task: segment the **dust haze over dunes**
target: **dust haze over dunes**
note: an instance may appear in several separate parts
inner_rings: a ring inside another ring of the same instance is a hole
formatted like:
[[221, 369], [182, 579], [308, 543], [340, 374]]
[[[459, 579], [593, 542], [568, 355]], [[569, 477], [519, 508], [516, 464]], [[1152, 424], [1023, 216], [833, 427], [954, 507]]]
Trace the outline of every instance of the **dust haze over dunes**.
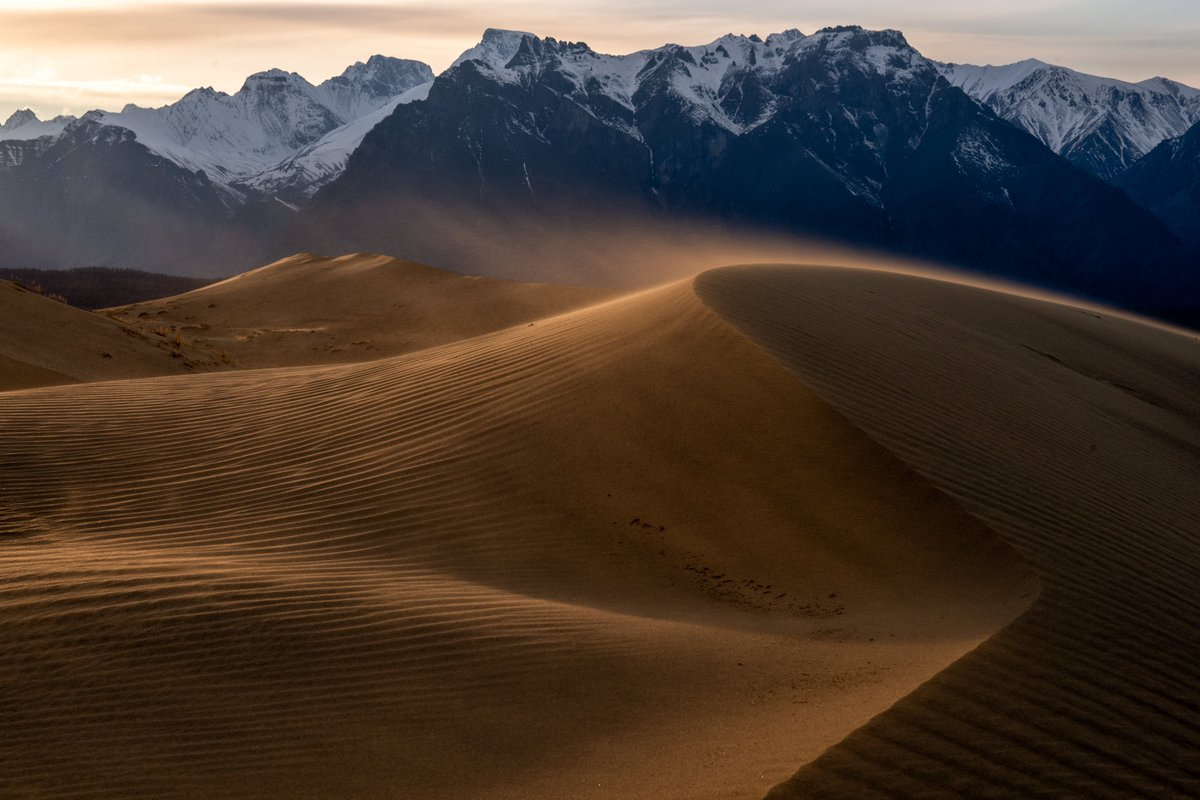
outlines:
[[0, 280], [0, 391], [81, 381], [142, 377], [183, 372], [182, 364], [175, 359], [165, 342], [109, 319], [77, 309], [24, 288], [12, 282]]
[[255, 367], [360, 361], [417, 350], [486, 333], [605, 299], [613, 293], [589, 288], [514, 282], [456, 274], [376, 254], [351, 254], [333, 259], [302, 253], [187, 293], [110, 310], [109, 315], [133, 327], [163, 327], [228, 365]]
[[[969, 796], [1194, 794], [1197, 690], [1197, 504], [1200, 347], [1194, 337], [1091, 309], [908, 275], [814, 267], [729, 267], [627, 294], [464, 278], [374, 255], [325, 259], [305, 254], [202, 290], [89, 318], [131, 341], [160, 325], [188, 351], [195, 373], [0, 393], [0, 688], [0, 795], [60, 797], [763, 797]], [[643, 275], [676, 276], [681, 262], [648, 257]], [[50, 364], [60, 347], [52, 342], [22, 363]], [[831, 259], [866, 266], [871, 255], [827, 251]], [[377, 350], [352, 346], [371, 329]]]
[[384, 791], [419, 796], [756, 796], [991, 635], [1031, 603], [1037, 584], [1013, 551], [819, 401], [775, 362], [700, 303], [687, 281], [456, 343], [363, 364], [233, 372], [14, 392], [2, 397], [4, 650], [0, 684], [12, 689], [3, 723], [3, 793], [57, 796], [368, 796]]

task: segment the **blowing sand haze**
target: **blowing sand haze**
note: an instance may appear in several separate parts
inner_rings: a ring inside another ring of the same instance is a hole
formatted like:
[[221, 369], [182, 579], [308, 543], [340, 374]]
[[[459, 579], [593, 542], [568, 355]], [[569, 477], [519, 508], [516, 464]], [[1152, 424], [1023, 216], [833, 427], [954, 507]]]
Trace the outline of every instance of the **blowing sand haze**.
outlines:
[[[925, 279], [852, 270], [740, 268], [688, 280], [406, 354], [363, 362], [107, 381], [9, 392], [2, 397], [4, 686], [13, 687], [4, 724], [5, 793], [59, 796], [567, 796], [726, 797], [786, 793], [894, 791], [901, 784], [861, 767], [845, 788], [825, 766], [856, 755], [862, 741], [932, 704], [948, 734], [922, 750], [949, 790], [979, 780], [973, 761], [954, 752], [974, 736], [994, 735], [1001, 755], [1047, 725], [1019, 699], [1027, 684], [987, 676], [1011, 663], [1044, 704], [1062, 691], [1079, 700], [1072, 663], [1102, 692], [1094, 652], [1058, 630], [1166, 637], [1188, 621], [1160, 593], [1185, 595], [1197, 513], [1188, 462], [1196, 339], [1071, 308]], [[1172, 469], [1141, 489], [1136, 540], [1102, 497], [1117, 497], [1105, 459], [1140, 452], [1149, 471], [1155, 446]], [[1154, 715], [1129, 664], [1112, 671], [1125, 716]], [[1085, 709], [1066, 719], [1083, 743], [1113, 735]], [[1054, 419], [1065, 414], [1106, 425], [1102, 440]], [[995, 417], [997, 397], [1023, 420], [1046, 420], [1036, 430]], [[1062, 404], [1063, 380], [1090, 410], [1085, 418]], [[1189, 687], [1154, 678], [1159, 703]], [[1167, 725], [1155, 749], [1189, 744]], [[1052, 429], [1081, 449], [1067, 463]], [[1148, 569], [1157, 576], [1140, 587], [1121, 575]], [[1095, 769], [1096, 752], [1081, 746], [1079, 770]], [[864, 434], [801, 380], [863, 424]], [[1095, 613], [1109, 601], [1131, 609], [1125, 615]], [[226, 298], [238, 281], [197, 294]], [[1183, 781], [1163, 763], [1155, 782]], [[971, 709], [992, 708], [987, 729]], [[1153, 359], [1120, 353], [1151, 347]], [[975, 734], [948, 735], [968, 721]]]
[[[0, 800], [721, 800], [999, 798], [1200, 798], [1200, 363], [1200, 179], [1200, 90], [1189, 87], [1198, 20], [1151, 0], [1132, 18], [1108, 2], [1037, 8], [980, 0], [968, 15], [938, 0], [916, 12], [848, 0], [867, 24], [821, 19], [817, 3], [787, 21], [761, 0], [703, 12], [703, 25], [736, 30], [756, 16], [778, 33], [694, 38], [699, 14], [658, 2], [619, 11], [579, 0], [554, 8], [518, 0], [504, 14], [544, 34], [494, 28], [465, 5], [130, 3], [0, 3], [0, 163]], [[1073, 56], [1075, 69], [1028, 58], [1027, 45]], [[592, 46], [558, 35], [590, 30]]]

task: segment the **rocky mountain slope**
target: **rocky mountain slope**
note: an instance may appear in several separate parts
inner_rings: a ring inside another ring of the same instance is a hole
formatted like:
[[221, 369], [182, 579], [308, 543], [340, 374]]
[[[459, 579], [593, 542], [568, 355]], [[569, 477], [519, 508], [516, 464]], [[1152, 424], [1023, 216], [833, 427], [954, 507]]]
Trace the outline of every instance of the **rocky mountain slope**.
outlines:
[[[332, 230], [371, 249], [417, 251], [430, 240], [412, 207], [432, 203], [490, 213], [596, 217], [605, 208], [641, 204], [655, 213], [684, 214], [864, 242], [1086, 293], [1137, 299], [1197, 281], [1176, 238], [1125, 195], [1075, 167], [959, 91], [897, 31], [829, 28], [808, 36], [793, 30], [765, 38], [726, 36], [702, 47], [669, 46], [619, 57], [595, 53], [585, 44], [489, 29], [482, 41], [435, 81], [423, 103], [401, 106], [367, 135], [342, 176], [322, 191], [302, 216], [304, 230]], [[386, 207], [386, 226], [371, 218]]]
[[[232, 96], [208, 87], [194, 90], [172, 104], [155, 109], [129, 105], [119, 112], [93, 111], [84, 116], [91, 121], [132, 131], [140, 144], [184, 169], [201, 172], [237, 202], [276, 192], [293, 199], [306, 197], [339, 172], [346, 158], [369, 129], [368, 121], [377, 120], [414, 88], [432, 81], [432, 70], [422, 62], [377, 56], [351, 66], [340, 75], [314, 86], [298, 74], [275, 69], [251, 75]], [[60, 117], [44, 123], [27, 110], [17, 112], [0, 130], [0, 142], [61, 135], [74, 118]]]
[[[227, 274], [297, 250], [390, 252], [452, 268], [509, 275], [477, 254], [504, 249], [510, 263], [534, 257], [522, 244], [552, 234], [568, 239], [617, 214], [646, 223], [685, 219], [701, 226], [816, 236], [882, 248], [1145, 307], [1200, 295], [1200, 272], [1178, 236], [1124, 193], [1080, 169], [946, 80], [947, 67], [928, 60], [898, 33], [839, 26], [807, 35], [793, 29], [766, 37], [727, 35], [701, 47], [670, 45], [626, 55], [606, 55], [581, 44], [493, 29], [434, 81], [424, 65], [376, 56], [317, 86], [280, 69], [258, 73], [233, 95], [200, 88], [171, 106], [53, 121], [62, 132], [30, 138], [19, 131], [41, 122], [19, 114], [0, 138], [0, 210], [10, 209], [0, 266], [117, 265], [211, 276]], [[1192, 90], [1160, 81], [1182, 115]], [[517, 232], [502, 243], [490, 232]]]
[[1159, 77], [1137, 83], [1095, 76], [1032, 59], [1004, 66], [977, 66], [962, 64], [938, 64], [946, 79], [995, 111], [1000, 116], [1032, 133], [1055, 151], [1082, 168], [1110, 181], [1167, 138], [1178, 137], [1200, 119], [1200, 90]]

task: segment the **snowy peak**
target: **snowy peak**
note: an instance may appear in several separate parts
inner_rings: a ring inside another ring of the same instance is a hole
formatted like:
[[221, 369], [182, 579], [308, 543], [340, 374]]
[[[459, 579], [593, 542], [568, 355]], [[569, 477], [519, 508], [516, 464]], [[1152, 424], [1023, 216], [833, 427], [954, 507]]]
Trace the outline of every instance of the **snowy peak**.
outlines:
[[464, 52], [452, 63], [451, 68], [468, 61], [475, 61], [494, 70], [503, 70], [519, 49], [523, 40], [527, 38], [538, 40], [536, 35], [528, 32], [489, 28], [484, 33], [480, 43]]
[[22, 109], [14, 112], [0, 128], [0, 140], [21, 141], [36, 139], [45, 136], [58, 136], [74, 118], [69, 116], [59, 116], [43, 122], [31, 109]]
[[600, 121], [639, 138], [634, 116], [662, 101], [678, 108], [697, 125], [712, 124], [738, 136], [770, 120], [781, 104], [775, 87], [785, 70], [800, 64], [807, 80], [832, 88], [849, 76], [881, 78], [897, 93], [918, 82], [927, 91], [939, 78], [935, 67], [909, 45], [901, 32], [893, 30], [873, 31], [851, 26], [824, 29], [808, 37], [795, 28], [766, 36], [729, 34], [699, 46], [668, 45], [620, 56], [597, 53], [583, 43], [566, 42], [521, 31], [487, 29], [479, 44], [463, 53], [445, 76], [454, 81], [457, 72], [468, 68], [495, 84], [530, 87], [542, 84], [569, 98]]
[[393, 99], [418, 86], [431, 82], [434, 76], [431, 68], [422, 62], [374, 55], [365, 62], [357, 62], [348, 68], [340, 75], [324, 81], [317, 88], [324, 98], [326, 105], [338, 113], [344, 121], [349, 122], [374, 112]]
[[21, 109], [12, 113], [6, 122], [0, 126], [0, 131], [11, 131], [30, 123], [35, 123], [40, 121], [36, 114], [30, 109]]
[[311, 87], [308, 81], [298, 74], [293, 72], [288, 72], [278, 68], [273, 68], [250, 75], [246, 78], [240, 92], [257, 92], [278, 90], [288, 86]]
[[[381, 108], [394, 108], [400, 97], [432, 79], [432, 70], [419, 62], [374, 56], [316, 87], [299, 74], [275, 68], [249, 75], [239, 90], [232, 95], [206, 87], [192, 90], [175, 103], [154, 109], [128, 104], [119, 112], [89, 111], [83, 119], [124, 130], [151, 151], [192, 172], [201, 171], [236, 200], [249, 188], [268, 183], [273, 187], [279, 184], [278, 168], [321, 142], [319, 167], [292, 171], [297, 181], [313, 176], [325, 181], [345, 164], [347, 147], [352, 150], [366, 133], [360, 121], [369, 118], [378, 121]], [[38, 122], [32, 112], [19, 112], [0, 131], [0, 139], [34, 138], [44, 135], [62, 135], [72, 118], [61, 118], [50, 123]], [[287, 187], [303, 193], [316, 187]], [[261, 177], [269, 172], [273, 178], [267, 181]]]
[[1034, 73], [1053, 66], [1036, 59], [1028, 59], [1008, 65], [996, 66], [991, 65], [981, 66], [947, 63], [937, 63], [938, 68], [951, 83], [961, 88], [968, 94], [977, 99], [985, 101], [997, 93], [1005, 91], [1024, 80]]
[[1052, 149], [1099, 176], [1110, 180], [1165, 139], [1179, 136], [1200, 118], [1200, 91], [1160, 77], [1137, 83], [1090, 75], [1032, 59], [1004, 66], [938, 65], [946, 78], [1002, 117], [1034, 134]]
[[857, 26], [842, 26], [822, 29], [803, 40], [796, 50], [810, 63], [814, 57], [829, 68], [828, 79], [836, 83], [843, 81], [851, 74], [883, 77], [891, 83], [908, 83], [918, 79], [924, 84], [937, 77], [936, 67], [910, 45], [902, 33], [893, 29], [867, 30]]
[[630, 112], [653, 96], [668, 95], [683, 102], [693, 120], [710, 122], [737, 134], [759, 122], [770, 107], [769, 99], [756, 89], [750, 102], [742, 102], [739, 85], [749, 76], [759, 81], [780, 71], [786, 58], [805, 37], [799, 31], [789, 30], [766, 37], [728, 34], [705, 45], [686, 47], [674, 44], [624, 55], [611, 55], [595, 52], [586, 43], [561, 41], [551, 37], [541, 38], [528, 32], [488, 29], [479, 44], [463, 53], [446, 74], [451, 76], [468, 64], [489, 79], [504, 84], [528, 86], [543, 81], [569, 96], [603, 122], [637, 136], [630, 114], [614, 113], [614, 108]]
[[248, 179], [245, 184], [262, 193], [273, 195], [285, 202], [300, 203], [309, 198], [320, 188], [341, 174], [350, 156], [370, 131], [394, 111], [397, 106], [426, 99], [432, 82], [425, 82], [390, 100], [374, 111], [331, 131], [315, 142], [308, 145], [270, 168]]
[[1200, 99], [1200, 90], [1177, 82], [1167, 78], [1159, 76], [1139, 82], [1135, 85], [1160, 93], [1178, 97], [1185, 103]]

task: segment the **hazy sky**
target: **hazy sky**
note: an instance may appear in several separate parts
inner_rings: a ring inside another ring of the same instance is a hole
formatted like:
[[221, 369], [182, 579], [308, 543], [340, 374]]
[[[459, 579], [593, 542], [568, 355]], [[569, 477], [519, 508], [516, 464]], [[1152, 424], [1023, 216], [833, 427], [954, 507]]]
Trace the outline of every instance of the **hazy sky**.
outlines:
[[510, 0], [502, 4], [472, 0], [362, 0], [340, 3], [311, 0], [221, 0], [201, 3], [172, 0], [0, 0], [0, 122], [15, 108], [30, 106], [42, 116], [118, 107], [129, 101], [145, 105], [161, 105], [200, 85], [235, 92], [246, 75], [272, 66], [292, 70], [316, 83], [375, 53], [420, 59], [440, 70], [477, 41], [484, 27], [514, 28], [589, 44], [597, 50], [622, 53], [666, 43], [701, 44], [728, 32], [765, 34], [795, 26], [806, 33], [830, 24], [900, 28], [925, 55], [947, 61], [1002, 64], [1032, 56], [1097, 74], [1137, 80], [1161, 74], [1200, 87], [1200, 0], [931, 0], [902, 3], [892, 0], [608, 0]]

